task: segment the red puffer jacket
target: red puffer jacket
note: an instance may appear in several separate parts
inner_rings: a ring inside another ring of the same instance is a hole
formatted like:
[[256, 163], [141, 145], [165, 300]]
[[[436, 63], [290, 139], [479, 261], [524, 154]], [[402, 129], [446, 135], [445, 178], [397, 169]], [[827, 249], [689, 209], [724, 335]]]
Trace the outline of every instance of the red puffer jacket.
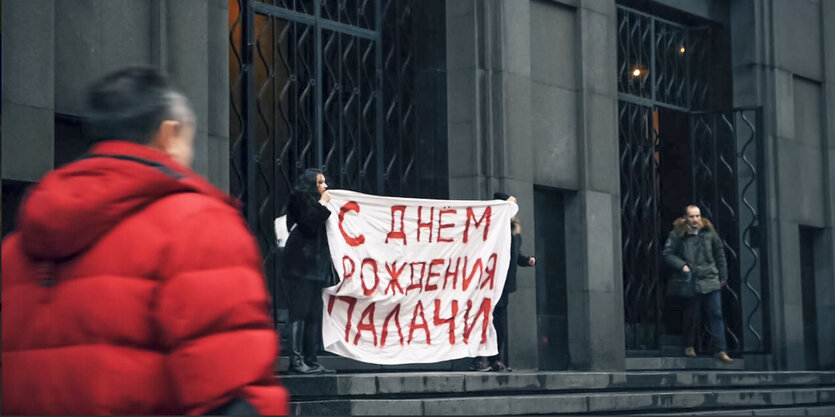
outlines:
[[270, 300], [265, 288], [259, 251], [232, 199], [158, 151], [134, 143], [102, 142], [92, 149], [91, 156], [49, 173], [28, 195], [19, 212], [18, 229], [2, 244], [2, 413], [10, 414], [201, 414], [238, 397], [247, 400], [262, 414], [287, 414], [289, 397], [273, 375], [273, 363], [278, 353], [278, 339], [267, 313]]

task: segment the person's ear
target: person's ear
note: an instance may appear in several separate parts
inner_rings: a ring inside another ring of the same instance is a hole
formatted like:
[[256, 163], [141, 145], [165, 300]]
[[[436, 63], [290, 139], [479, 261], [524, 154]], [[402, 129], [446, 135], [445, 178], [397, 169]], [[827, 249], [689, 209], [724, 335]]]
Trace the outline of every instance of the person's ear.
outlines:
[[165, 120], [160, 125], [151, 143], [152, 146], [160, 150], [164, 153], [171, 155], [171, 152], [179, 145], [177, 143], [179, 132], [181, 128], [181, 123], [173, 120]]

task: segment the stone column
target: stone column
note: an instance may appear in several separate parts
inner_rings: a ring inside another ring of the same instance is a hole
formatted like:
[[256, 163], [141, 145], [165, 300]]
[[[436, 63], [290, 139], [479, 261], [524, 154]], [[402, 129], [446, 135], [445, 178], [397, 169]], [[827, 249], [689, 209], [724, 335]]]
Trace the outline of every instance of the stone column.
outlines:
[[228, 191], [229, 185], [229, 85], [228, 2], [224, 0], [155, 0], [158, 19], [155, 25], [158, 30], [152, 40], [156, 46], [157, 54], [155, 60], [170, 76], [175, 83], [190, 100], [197, 117], [193, 169], [222, 190]]
[[208, 35], [208, 63], [206, 69], [208, 73], [208, 80], [205, 88], [208, 92], [208, 107], [207, 111], [208, 123], [208, 147], [207, 151], [208, 165], [207, 179], [221, 189], [228, 192], [230, 175], [229, 162], [229, 137], [230, 133], [229, 118], [229, 33], [228, 23], [229, 13], [227, 0], [214, 0], [209, 2], [207, 31]]
[[[533, 200], [533, 151], [530, 120], [531, 104], [530, 61], [530, 10], [528, 1], [447, 1], [447, 78], [450, 199], [490, 199], [496, 190], [516, 196], [520, 204], [519, 217], [527, 230], [534, 231]], [[537, 366], [535, 281], [533, 271], [520, 268], [517, 276], [518, 290], [510, 297], [509, 314], [509, 353], [511, 366], [522, 369], [531, 369]], [[532, 236], [525, 248], [533, 254]]]
[[6, 0], [2, 5], [2, 60], [3, 64], [2, 83], [3, 136], [2, 147], [2, 178], [24, 181], [36, 181], [53, 167], [54, 138], [55, 74], [55, 0]]
[[824, 91], [824, 142], [825, 176], [826, 225], [820, 256], [816, 256], [816, 261], [821, 260], [816, 266], [818, 304], [817, 308], [818, 326], [819, 365], [821, 369], [832, 369], [835, 364], [835, 331], [835, 321], [826, 319], [835, 317], [835, 265], [833, 265], [835, 258], [835, 3], [828, 1], [821, 1], [822, 11], [821, 16], [823, 35]]
[[209, 68], [208, 31], [210, 2], [214, 5], [218, 1], [194, 0], [165, 0], [166, 70], [174, 82], [190, 100], [197, 118], [194, 145], [194, 156], [193, 169], [199, 174], [207, 178], [209, 170]]
[[[830, 159], [831, 133], [827, 133], [826, 108], [821, 106], [831, 94], [831, 87], [825, 82], [824, 68], [828, 66], [822, 59], [832, 47], [825, 36], [828, 24], [820, 12], [832, 13], [832, 7], [824, 2], [794, 2], [759, 0], [731, 2], [731, 17], [734, 64], [734, 106], [763, 106], [763, 134], [766, 157], [763, 173], [766, 177], [768, 205], [769, 273], [767, 308], [769, 308], [772, 360], [768, 365], [785, 371], [805, 368], [803, 322], [799, 226], [824, 228], [826, 237], [820, 245], [831, 249], [832, 201]], [[831, 266], [826, 266], [832, 256], [821, 256], [816, 275], [820, 284], [831, 289]], [[830, 296], [820, 296], [817, 301], [819, 308], [833, 305]], [[819, 325], [832, 326], [818, 315]], [[818, 335], [831, 338], [831, 327], [825, 332]], [[799, 184], [796, 178], [805, 178]]]
[[580, 66], [578, 96], [578, 174], [580, 190], [566, 199], [566, 238], [574, 240], [567, 244], [567, 280], [569, 353], [572, 370], [622, 370], [625, 366], [625, 347], [620, 235], [620, 190], [617, 123], [616, 46], [616, 10], [614, 1], [581, 1], [577, 13], [579, 32], [578, 62]]

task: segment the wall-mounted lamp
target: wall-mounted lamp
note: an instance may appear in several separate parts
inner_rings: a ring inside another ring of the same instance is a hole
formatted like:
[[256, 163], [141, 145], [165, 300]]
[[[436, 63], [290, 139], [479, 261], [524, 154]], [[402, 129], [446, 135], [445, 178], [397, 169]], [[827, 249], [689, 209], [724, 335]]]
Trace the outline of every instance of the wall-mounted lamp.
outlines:
[[633, 78], [637, 79], [641, 79], [645, 78], [648, 74], [648, 70], [643, 66], [639, 64], [640, 65], [636, 65], [631, 69], [630, 74]]
[[679, 51], [681, 55], [685, 54], [686, 50], [685, 46], [683, 45], [681, 45]]

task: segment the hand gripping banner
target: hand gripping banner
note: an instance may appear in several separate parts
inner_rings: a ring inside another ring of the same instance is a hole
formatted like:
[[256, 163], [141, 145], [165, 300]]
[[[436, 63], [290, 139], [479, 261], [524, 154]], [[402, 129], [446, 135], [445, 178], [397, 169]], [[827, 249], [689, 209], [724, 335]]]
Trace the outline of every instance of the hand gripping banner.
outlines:
[[327, 222], [328, 241], [333, 263], [340, 279], [338, 284], [324, 289], [323, 340], [326, 351], [364, 362], [381, 364], [429, 363], [468, 357], [493, 355], [497, 353], [496, 333], [492, 323], [492, 312], [502, 293], [510, 258], [510, 219], [519, 210], [515, 203], [497, 200], [487, 201], [455, 201], [382, 197], [341, 190], [331, 190], [328, 206], [332, 213]]

